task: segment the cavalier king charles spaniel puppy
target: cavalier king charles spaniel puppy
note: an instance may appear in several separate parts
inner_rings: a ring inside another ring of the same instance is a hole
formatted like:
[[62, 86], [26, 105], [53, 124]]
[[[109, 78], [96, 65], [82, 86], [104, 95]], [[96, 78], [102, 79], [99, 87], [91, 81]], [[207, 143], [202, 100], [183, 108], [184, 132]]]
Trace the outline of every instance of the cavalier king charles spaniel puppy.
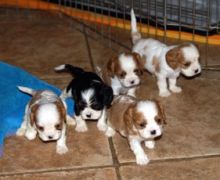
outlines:
[[68, 97], [72, 97], [75, 102], [74, 109], [75, 113], [76, 127], [76, 131], [80, 132], [84, 132], [88, 130], [85, 120], [98, 120], [97, 126], [100, 131], [106, 131], [106, 109], [109, 108], [113, 99], [113, 92], [112, 88], [104, 83], [100, 77], [96, 74], [92, 72], [88, 72], [78, 67], [73, 66], [68, 64], [64, 64], [59, 66], [54, 69], [57, 71], [65, 71], [71, 73], [74, 77], [67, 87], [62, 93], [61, 96], [64, 99]]
[[[198, 50], [196, 46], [192, 43], [185, 43], [178, 45], [167, 46], [167, 45], [162, 43], [157, 40], [150, 38], [145, 39], [141, 38], [141, 34], [138, 32], [135, 15], [133, 9], [131, 11], [131, 33], [133, 45], [133, 49], [132, 51], [140, 54], [144, 62], [144, 66], [150, 73], [154, 74], [157, 78], [157, 85], [159, 89], [159, 95], [163, 97], [167, 97], [171, 94], [170, 92], [178, 93], [182, 91], [182, 89], [176, 85], [176, 81], [181, 72], [185, 77], [192, 77], [198, 75], [201, 71], [201, 66], [199, 60], [200, 55]], [[168, 80], [168, 85], [167, 83]], [[169, 86], [169, 91], [168, 89]]]
[[116, 95], [123, 94], [133, 96], [135, 97], [135, 92], [137, 88], [140, 84], [140, 77], [143, 73], [143, 69], [144, 67], [141, 58], [139, 54], [134, 52], [135, 53], [122, 53], [117, 56], [113, 56], [107, 63], [100, 71], [100, 75], [106, 83], [112, 87], [115, 96]]
[[21, 127], [17, 130], [16, 134], [19, 136], [24, 136], [28, 139], [31, 140], [35, 139], [37, 134], [42, 141], [46, 142], [53, 141], [57, 141], [56, 150], [57, 154], [62, 154], [67, 153], [68, 149], [66, 145], [66, 124], [67, 120], [72, 121], [74, 120], [67, 116], [66, 109], [66, 105], [64, 101], [53, 92], [48, 90], [37, 91], [26, 87], [18, 86], [19, 90], [32, 96], [32, 97], [28, 104], [26, 105], [24, 118]]
[[164, 110], [160, 102], [155, 100], [137, 100], [133, 97], [125, 95], [116, 96], [113, 102], [111, 107], [108, 112], [107, 125], [108, 126], [106, 132], [105, 131], [106, 136], [110, 137], [114, 135], [117, 130], [122, 136], [127, 138], [131, 149], [136, 157], [136, 164], [143, 165], [148, 164], [149, 160], [142, 147], [140, 142], [144, 142], [145, 146], [151, 149], [155, 148], [155, 143], [154, 139], [162, 135], [162, 127], [165, 123], [165, 115]]

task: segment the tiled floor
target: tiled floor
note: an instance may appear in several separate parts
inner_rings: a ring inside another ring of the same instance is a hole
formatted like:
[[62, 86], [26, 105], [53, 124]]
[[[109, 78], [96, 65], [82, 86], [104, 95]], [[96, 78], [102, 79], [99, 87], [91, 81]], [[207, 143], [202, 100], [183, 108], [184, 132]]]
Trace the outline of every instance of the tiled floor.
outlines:
[[[143, 79], [143, 83], [138, 92], [138, 98], [144, 99], [155, 97], [161, 100], [165, 106], [167, 117], [167, 124], [165, 128], [163, 137], [158, 141], [154, 150], [145, 150], [151, 160], [149, 165], [142, 167], [136, 165], [134, 157], [128, 146], [127, 141], [119, 135], [109, 139], [96, 129], [96, 122], [88, 122], [89, 126], [89, 131], [85, 133], [79, 133], [75, 131], [73, 126], [68, 128], [68, 137], [67, 144], [69, 148], [69, 152], [63, 156], [55, 154], [55, 143], [50, 143], [44, 144], [39, 140], [29, 141], [22, 137], [10, 137], [5, 140], [4, 155], [0, 159], [0, 179], [96, 179], [111, 180], [118, 179], [129, 180], [150, 179], [155, 180], [159, 179], [176, 180], [183, 179], [192, 180], [196, 179], [201, 180], [220, 180], [220, 78], [220, 72], [203, 72], [201, 76], [195, 79], [186, 79], [181, 76], [178, 82], [183, 88], [182, 94], [175, 94], [167, 98], [162, 98], [158, 97], [158, 91], [156, 86], [156, 82], [154, 77], [146, 73]], [[115, 52], [105, 46], [98, 39], [98, 35], [95, 39], [88, 38], [83, 32], [83, 26], [76, 22], [73, 22], [70, 27], [69, 21], [65, 21], [65, 17], [44, 13], [32, 12], [30, 19], [24, 16], [30, 16], [30, 12], [25, 11], [23, 15], [21, 15], [15, 11], [4, 11], [3, 8], [0, 12], [0, 59], [6, 62], [20, 67], [44, 80], [61, 88], [65, 87], [71, 78], [68, 74], [58, 74], [54, 72], [53, 68], [59, 64], [68, 63], [82, 67], [87, 70], [92, 70], [91, 61], [96, 65], [101, 65], [111, 57]], [[123, 48], [118, 48], [118, 52], [123, 51]], [[123, 39], [127, 36], [123, 34]]]

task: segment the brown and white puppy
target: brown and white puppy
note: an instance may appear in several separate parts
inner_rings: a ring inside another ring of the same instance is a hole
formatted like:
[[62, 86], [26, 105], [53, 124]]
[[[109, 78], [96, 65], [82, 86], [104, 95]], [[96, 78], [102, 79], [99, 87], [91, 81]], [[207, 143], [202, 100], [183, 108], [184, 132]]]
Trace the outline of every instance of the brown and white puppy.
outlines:
[[27, 105], [26, 105], [24, 118], [21, 126], [16, 133], [19, 137], [24, 135], [27, 139], [31, 140], [35, 139], [38, 133], [40, 139], [45, 142], [50, 141], [57, 141], [56, 151], [58, 154], [62, 154], [67, 153], [68, 149], [66, 145], [66, 120], [73, 120], [69, 117], [67, 117], [66, 109], [66, 105], [64, 101], [60, 98], [53, 92], [48, 90], [38, 91], [25, 87], [18, 86], [18, 89], [23, 92], [29, 94], [33, 96]]
[[[180, 74], [181, 73], [187, 77], [191, 77], [197, 75], [201, 72], [201, 66], [199, 62], [199, 58], [200, 54], [196, 46], [192, 43], [186, 43], [178, 45], [168, 46], [154, 39], [150, 38], [145, 39], [141, 38], [141, 34], [138, 32], [135, 15], [133, 9], [131, 11], [131, 27], [132, 31], [131, 33], [133, 44], [133, 52], [139, 53], [144, 60], [144, 66], [150, 73], [154, 74], [157, 78], [157, 83], [159, 90], [159, 95], [163, 97], [169, 96], [171, 91], [175, 93], [178, 93], [182, 91], [182, 89], [176, 85], [176, 81]], [[167, 86], [167, 79], [169, 84]], [[170, 91], [168, 89], [169, 86]]]
[[162, 135], [162, 127], [165, 122], [165, 114], [162, 106], [160, 102], [155, 100], [144, 100], [139, 101], [134, 98], [130, 96], [117, 96], [114, 100], [110, 109], [109, 108], [107, 123], [108, 128], [105, 132], [106, 136], [110, 137], [114, 135], [116, 130], [120, 134], [128, 139], [129, 143], [131, 149], [135, 155], [136, 159], [136, 163], [140, 165], [145, 165], [150, 161], [141, 146], [141, 142], [145, 141], [144, 142], [146, 147], [152, 149], [155, 147], [155, 143], [154, 138]]
[[114, 95], [125, 94], [132, 96], [135, 96], [135, 93], [136, 89], [140, 83], [140, 77], [143, 73], [143, 64], [140, 55], [137, 53], [122, 53], [117, 56], [112, 57], [102, 69], [101, 72], [101, 76], [106, 83], [112, 87]]

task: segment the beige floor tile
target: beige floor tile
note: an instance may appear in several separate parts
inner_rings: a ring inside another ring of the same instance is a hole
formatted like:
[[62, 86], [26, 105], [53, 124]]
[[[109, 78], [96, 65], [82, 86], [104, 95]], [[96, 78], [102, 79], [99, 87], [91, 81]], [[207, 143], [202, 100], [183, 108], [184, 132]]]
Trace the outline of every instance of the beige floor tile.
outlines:
[[114, 169], [112, 168], [105, 168], [101, 169], [97, 168], [98, 169], [88, 169], [73, 171], [66, 171], [42, 173], [26, 174], [20, 175], [16, 175], [6, 176], [0, 177], [1, 180], [8, 180], [12, 179], [21, 180], [30, 180], [28, 179], [37, 180], [41, 179], [48, 180], [61, 180], [59, 179], [72, 180], [76, 179], [83, 180], [89, 180], [93, 179], [102, 180], [116, 180], [116, 174]]
[[13, 137], [7, 138], [5, 143], [4, 150], [4, 154], [0, 161], [0, 174], [10, 173], [27, 172], [54, 170], [58, 170], [64, 168], [69, 168], [88, 167], [99, 166], [112, 165], [112, 161], [111, 154], [108, 143], [108, 139], [100, 132], [97, 130], [96, 123], [90, 122], [89, 125], [89, 131], [85, 133], [77, 133], [72, 126], [68, 130], [67, 145], [69, 149], [68, 153], [64, 155], [59, 155], [55, 153], [56, 143], [44, 143], [38, 139], [31, 141], [28, 140], [23, 137]]
[[220, 157], [214, 158], [201, 159], [187, 160], [177, 161], [159, 162], [153, 163], [146, 166], [140, 167], [142, 166], [124, 166], [120, 168], [120, 172], [122, 177], [122, 180], [137, 180], [141, 179], [154, 180], [162, 180], [160, 179], [169, 180], [203, 180], [209, 180], [207, 179], [218, 180], [220, 177], [220, 170], [219, 172], [220, 164]]
[[[1, 41], [0, 49], [1, 53], [0, 55], [0, 59], [14, 65], [18, 66], [39, 77], [42, 79], [52, 77], [61, 76], [54, 72], [54, 67], [61, 64], [68, 63], [87, 69], [90, 69], [88, 54], [85, 42], [85, 38], [83, 34], [74, 27], [71, 28], [70, 23], [66, 22], [65, 18], [56, 16], [52, 22], [53, 16], [51, 18], [37, 17], [37, 15], [33, 15], [32, 20], [27, 18], [25, 19], [21, 19], [17, 18], [11, 24], [11, 21], [1, 22], [1, 28], [0, 32], [4, 34], [4, 36], [0, 36], [0, 43]], [[75, 21], [75, 26], [79, 26]], [[6, 19], [10, 16], [5, 16]]]

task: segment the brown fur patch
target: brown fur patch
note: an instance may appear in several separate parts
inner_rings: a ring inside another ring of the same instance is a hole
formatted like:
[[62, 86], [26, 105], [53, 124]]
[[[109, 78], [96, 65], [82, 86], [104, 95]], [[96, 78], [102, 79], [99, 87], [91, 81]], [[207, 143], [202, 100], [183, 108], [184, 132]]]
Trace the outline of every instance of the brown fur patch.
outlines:
[[166, 117], [165, 113], [164, 108], [161, 102], [157, 100], [154, 100], [156, 104], [158, 110], [158, 114], [155, 118], [155, 120], [156, 120], [158, 124], [166, 124]]
[[152, 64], [154, 67], [156, 72], [160, 72], [160, 66], [158, 58], [155, 56], [153, 58]]
[[171, 49], [166, 53], [166, 60], [168, 65], [173, 69], [181, 68], [181, 67], [185, 60], [183, 54], [183, 53], [180, 47], [176, 47]]
[[39, 105], [35, 104], [37, 105], [35, 105], [31, 107], [30, 118], [30, 122], [32, 127], [34, 124], [35, 123], [37, 125], [36, 121], [37, 123], [37, 119], [36, 115], [39, 108]]
[[142, 75], [144, 71], [144, 59], [141, 58], [143, 57], [139, 56], [141, 55], [135, 52], [131, 52], [133, 53], [126, 53], [126, 55], [132, 56], [136, 64], [136, 67], [139, 73], [138, 74], [138, 75]]
[[186, 68], [191, 64], [187, 64], [189, 63], [185, 60], [182, 50], [182, 49], [186, 47], [190, 47], [191, 45], [191, 43], [184, 43], [174, 48], [169, 50], [166, 55], [166, 59], [167, 63], [171, 68], [175, 70], [175, 69], [180, 68]]
[[[126, 136], [128, 135], [127, 128], [125, 123], [124, 118], [125, 113], [130, 106], [130, 105], [134, 103], [134, 101], [133, 97], [125, 96], [115, 96], [114, 100], [113, 100], [111, 108], [108, 109], [108, 113], [107, 118], [108, 116], [108, 122], [111, 126], [112, 128], [121, 133], [121, 134], [121, 135]], [[126, 99], [121, 99], [124, 98]], [[124, 132], [122, 133], [120, 132]]]
[[135, 114], [136, 104], [133, 104], [129, 105], [129, 106], [126, 111], [125, 110], [123, 121], [124, 119], [126, 133], [130, 135], [135, 135], [138, 133], [134, 132], [133, 128], [134, 124], [134, 118]]
[[114, 56], [108, 61], [107, 66], [107, 72], [109, 76], [113, 77], [116, 73], [117, 72], [122, 71], [120, 68], [118, 56]]
[[61, 130], [63, 127], [63, 123], [66, 123], [66, 117], [67, 113], [66, 115], [66, 110], [62, 102], [63, 101], [58, 101], [56, 102], [55, 103], [55, 104], [57, 107], [60, 117], [60, 123], [56, 125], [56, 129], [59, 130]]

